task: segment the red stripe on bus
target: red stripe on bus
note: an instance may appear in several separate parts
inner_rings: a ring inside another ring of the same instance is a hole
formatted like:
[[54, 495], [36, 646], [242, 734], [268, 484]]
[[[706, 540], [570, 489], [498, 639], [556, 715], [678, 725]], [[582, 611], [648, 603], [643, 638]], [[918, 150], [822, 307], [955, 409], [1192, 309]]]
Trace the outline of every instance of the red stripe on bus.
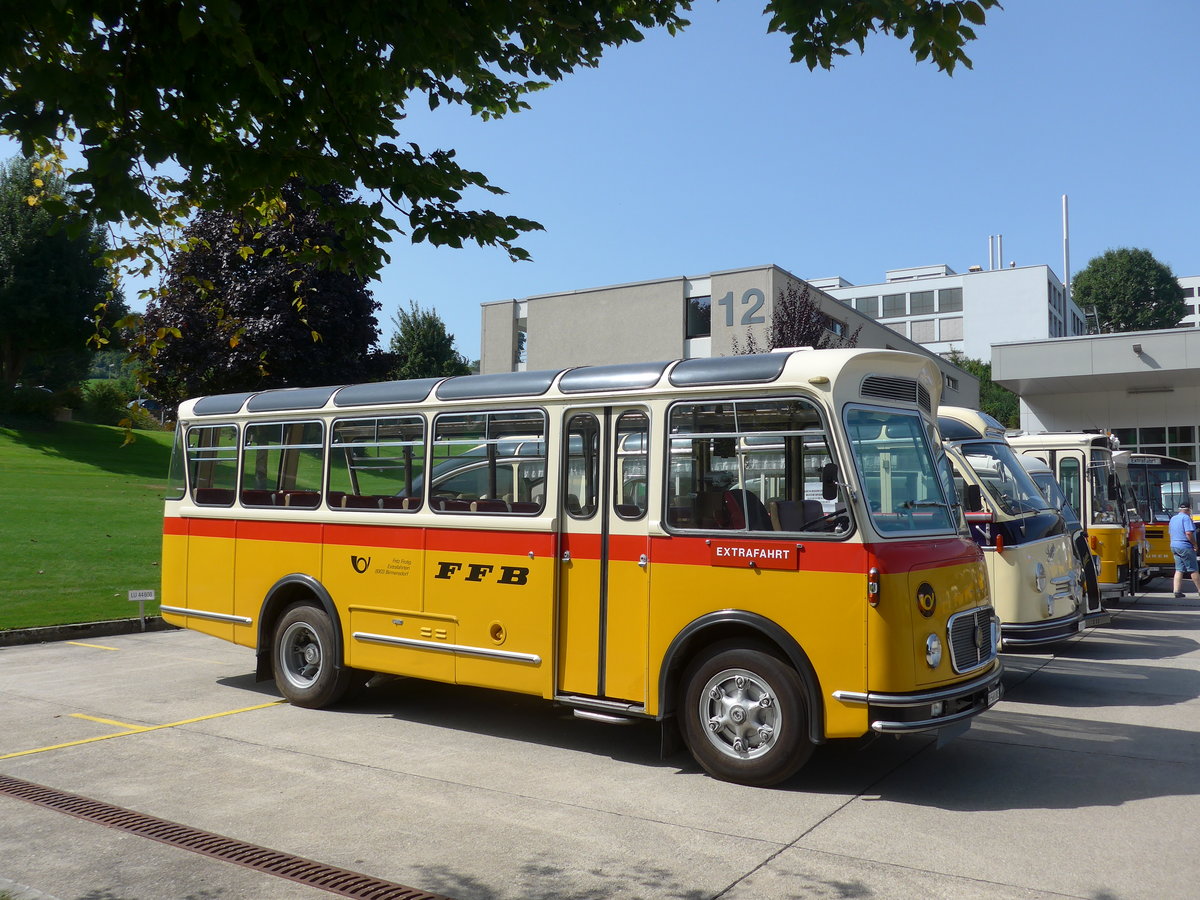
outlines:
[[258, 520], [238, 520], [237, 525], [237, 539], [242, 540], [252, 540], [280, 542], [320, 544], [322, 540], [322, 525], [318, 523], [302, 522], [285, 522]]
[[874, 543], [869, 547], [873, 560], [872, 565], [876, 566], [883, 574], [904, 572], [915, 569], [923, 569], [979, 563], [983, 560], [982, 550], [973, 542], [963, 539], [930, 538], [925, 540], [912, 540]]
[[802, 546], [799, 556], [799, 566], [802, 571], [852, 572], [865, 573], [868, 567], [866, 547], [860, 544], [805, 541], [793, 539], [789, 541], [758, 540], [740, 533], [732, 533], [726, 536], [712, 537], [652, 537], [650, 557], [651, 562], [709, 567], [711, 563], [711, 542], [761, 545], [765, 547], [780, 545]]
[[426, 551], [507, 555], [526, 555], [531, 552], [538, 556], [551, 555], [554, 551], [557, 537], [556, 533], [498, 531], [430, 528], [426, 530]]
[[366, 525], [326, 524], [324, 528], [325, 544], [330, 545], [369, 546], [399, 549], [421, 550], [424, 546], [425, 529], [408, 526], [403, 527], [376, 525]]
[[189, 519], [186, 532], [191, 536], [233, 539], [236, 534], [237, 520], [231, 519]]

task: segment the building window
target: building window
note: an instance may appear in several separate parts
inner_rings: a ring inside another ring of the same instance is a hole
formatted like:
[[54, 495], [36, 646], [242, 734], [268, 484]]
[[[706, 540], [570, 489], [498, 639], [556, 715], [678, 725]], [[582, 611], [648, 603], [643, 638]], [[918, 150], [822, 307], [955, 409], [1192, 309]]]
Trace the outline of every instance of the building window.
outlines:
[[938, 308], [939, 312], [952, 312], [961, 311], [963, 307], [962, 287], [943, 289], [938, 291]]
[[1135, 448], [1137, 444], [1137, 428], [1114, 428], [1112, 431], [1113, 436], [1117, 438], [1120, 448], [1126, 450], [1130, 450]]
[[513, 371], [525, 371], [528, 355], [528, 332], [527, 317], [515, 318], [513, 337]]
[[940, 341], [961, 341], [963, 338], [963, 317], [954, 317], [952, 318], [945, 318], [940, 320]]
[[844, 337], [846, 333], [847, 329], [846, 323], [830, 317], [826, 317], [825, 327], [830, 332], [840, 337]]
[[883, 295], [883, 300], [882, 317], [889, 317], [905, 315], [905, 304], [906, 294]]
[[901, 321], [903, 322], [892, 323], [886, 326], [905, 337], [907, 337], [907, 322]]
[[1195, 296], [1195, 287], [1187, 287], [1183, 289], [1183, 298], [1191, 298]]
[[879, 315], [879, 300], [878, 296], [856, 298], [854, 302], [855, 307], [860, 313], [877, 319]]
[[911, 324], [911, 339], [919, 343], [929, 343], [937, 340], [935, 320], [931, 319], [925, 320], [914, 320]]
[[909, 297], [910, 308], [910, 313], [914, 315], [924, 315], [931, 314], [935, 311], [934, 304], [934, 291], [912, 292]]
[[1191, 444], [1195, 442], [1195, 426], [1172, 426], [1168, 428], [1168, 436], [1171, 444], [1175, 444], [1182, 443]]
[[687, 298], [686, 321], [686, 338], [691, 339], [711, 336], [711, 296], [699, 296]]
[[944, 373], [944, 380], [946, 389], [955, 391], [959, 390], [959, 380], [956, 378], [948, 374]]

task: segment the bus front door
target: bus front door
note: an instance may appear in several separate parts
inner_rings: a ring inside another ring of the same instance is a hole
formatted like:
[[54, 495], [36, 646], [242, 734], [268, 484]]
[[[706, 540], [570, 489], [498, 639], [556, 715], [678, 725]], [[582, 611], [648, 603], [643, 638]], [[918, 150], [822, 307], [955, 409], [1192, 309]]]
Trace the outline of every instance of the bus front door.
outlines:
[[562, 461], [557, 677], [559, 694], [639, 705], [647, 698], [647, 649], [649, 614], [648, 534], [649, 418], [640, 407], [606, 407], [568, 410], [564, 415]]

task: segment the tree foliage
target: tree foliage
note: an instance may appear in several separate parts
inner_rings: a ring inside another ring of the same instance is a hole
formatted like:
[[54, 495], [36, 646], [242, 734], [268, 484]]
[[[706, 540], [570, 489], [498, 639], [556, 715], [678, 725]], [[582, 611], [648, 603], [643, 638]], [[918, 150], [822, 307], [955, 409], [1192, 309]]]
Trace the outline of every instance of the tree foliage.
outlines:
[[960, 350], [953, 350], [948, 357], [949, 361], [978, 379], [980, 395], [980, 410], [989, 414], [1006, 427], [1015, 429], [1020, 426], [1019, 399], [1015, 393], [992, 381], [990, 362], [967, 357]]
[[1111, 249], [1092, 260], [1074, 278], [1071, 286], [1072, 296], [1077, 305], [1086, 310], [1094, 305], [1101, 333], [1162, 329], [1178, 326], [1186, 311], [1182, 289], [1170, 267], [1156, 259], [1149, 250], [1128, 248]]
[[[90, 354], [85, 343], [94, 330], [93, 318], [97, 305], [104, 303], [112, 287], [105, 270], [98, 265], [98, 258], [105, 248], [105, 233], [87, 220], [82, 220], [73, 235], [56, 226], [55, 216], [29, 200], [43, 188], [62, 193], [66, 189], [60, 177], [38, 171], [37, 160], [14, 158], [0, 167], [0, 387], [10, 388], [27, 373], [35, 383], [57, 388], [77, 383], [87, 371]], [[113, 314], [123, 314], [123, 303], [118, 299], [111, 308]]]
[[811, 296], [809, 285], [789, 281], [778, 293], [768, 328], [765, 346], [760, 345], [754, 333], [748, 334], [744, 344], [734, 338], [733, 353], [740, 354], [767, 352], [779, 348], [810, 347], [814, 349], [847, 348], [856, 346], [862, 326], [849, 335], [839, 335], [831, 330], [832, 319]]
[[[378, 374], [376, 303], [362, 276], [297, 261], [297, 248], [338, 246], [340, 235], [319, 217], [318, 209], [348, 203], [348, 190], [337, 185], [310, 190], [297, 182], [284, 187], [283, 200], [288, 215], [257, 231], [233, 213], [204, 211], [185, 232], [188, 248], [170, 257], [164, 293], [149, 303], [134, 349], [153, 376], [154, 395], [173, 405], [188, 396], [270, 388], [365, 381]], [[305, 202], [316, 195], [318, 203]]]
[[390, 377], [401, 379], [432, 377], [444, 377], [470, 374], [471, 369], [469, 361], [456, 350], [453, 335], [448, 333], [444, 322], [434, 310], [423, 310], [412, 300], [408, 309], [400, 308], [392, 321], [396, 329], [389, 347], [398, 362]]
[[[116, 261], [150, 268], [174, 248], [168, 229], [181, 227], [196, 209], [237, 211], [258, 228], [285, 213], [278, 204], [290, 179], [361, 187], [363, 196], [329, 211], [344, 239], [331, 259], [370, 279], [387, 259], [379, 245], [398, 231], [416, 242], [458, 246], [470, 241], [502, 248], [515, 260], [528, 257], [516, 243], [521, 234], [542, 227], [532, 220], [472, 207], [479, 197], [503, 192], [481, 173], [460, 166], [452, 149], [423, 148], [405, 138], [402, 124], [409, 105], [461, 104], [483, 118], [505, 116], [528, 106], [527, 96], [581, 67], [596, 67], [605, 49], [641, 39], [647, 30], [662, 27], [673, 33], [686, 26], [690, 0], [543, 0], [539, 2], [467, 3], [451, 0], [396, 4], [305, 0], [40, 0], [8, 4], [0, 42], [0, 132], [18, 137], [26, 153], [55, 154], [62, 163], [68, 143], [81, 147], [84, 165], [69, 176], [76, 192], [69, 197], [46, 190], [39, 201], [58, 215], [75, 205], [105, 223], [129, 221], [136, 235], [111, 253]], [[825, 69], [877, 31], [908, 40], [911, 53], [947, 72], [971, 64], [963, 49], [998, 0], [768, 0], [768, 30], [791, 35], [791, 59]]]

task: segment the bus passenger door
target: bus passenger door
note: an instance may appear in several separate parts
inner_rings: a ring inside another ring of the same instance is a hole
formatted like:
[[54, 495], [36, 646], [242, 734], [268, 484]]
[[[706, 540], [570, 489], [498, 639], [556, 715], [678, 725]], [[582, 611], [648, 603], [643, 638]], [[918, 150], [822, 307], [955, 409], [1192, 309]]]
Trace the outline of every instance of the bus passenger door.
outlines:
[[648, 416], [640, 407], [608, 407], [565, 412], [563, 428], [559, 591], [558, 598], [558, 694], [645, 703], [649, 606], [647, 510], [648, 494]]

